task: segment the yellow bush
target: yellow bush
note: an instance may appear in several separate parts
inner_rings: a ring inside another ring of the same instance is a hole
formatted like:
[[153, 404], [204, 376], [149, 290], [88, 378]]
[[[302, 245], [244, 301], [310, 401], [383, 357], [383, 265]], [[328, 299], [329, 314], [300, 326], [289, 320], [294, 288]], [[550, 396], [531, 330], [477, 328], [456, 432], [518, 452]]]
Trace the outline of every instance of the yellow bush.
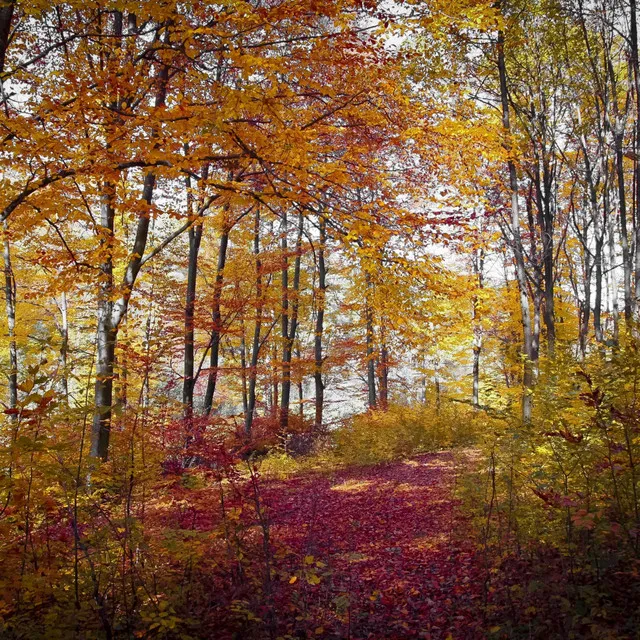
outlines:
[[453, 446], [473, 443], [479, 433], [480, 417], [470, 406], [445, 401], [440, 408], [424, 405], [405, 406], [401, 405], [391, 405], [387, 411], [371, 411], [353, 417], [334, 433], [337, 455], [349, 464], [372, 464], [426, 451], [432, 451]]
[[301, 468], [300, 461], [283, 451], [276, 450], [272, 450], [268, 455], [264, 457], [260, 463], [260, 472], [263, 476], [276, 479], [283, 479], [300, 472]]

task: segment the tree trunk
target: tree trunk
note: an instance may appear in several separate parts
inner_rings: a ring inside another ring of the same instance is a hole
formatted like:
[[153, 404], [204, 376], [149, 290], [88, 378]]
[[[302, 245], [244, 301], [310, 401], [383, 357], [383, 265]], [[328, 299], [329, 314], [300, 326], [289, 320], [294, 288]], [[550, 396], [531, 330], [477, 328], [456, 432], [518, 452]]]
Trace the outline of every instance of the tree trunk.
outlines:
[[198, 264], [198, 257], [202, 234], [202, 225], [199, 224], [189, 229], [189, 249], [187, 283], [184, 320], [185, 333], [184, 344], [184, 369], [183, 392], [183, 402], [185, 406], [185, 416], [190, 417], [193, 412], [194, 372], [194, 342], [195, 336], [194, 319]]
[[[0, 73], [3, 73], [5, 68], [6, 52], [8, 47], [8, 43], [15, 4], [15, 0], [5, 0], [0, 8]], [[4, 93], [2, 96], [4, 102]]]
[[586, 355], [588, 339], [591, 305], [591, 280], [592, 266], [590, 263], [589, 251], [584, 247], [584, 274], [583, 278], [584, 298], [582, 302], [580, 327], [579, 336], [580, 349], [583, 357]]
[[[195, 328], [194, 324], [199, 254], [203, 230], [202, 222], [189, 227], [189, 247], [186, 296], [185, 301], [184, 326], [184, 359], [183, 382], [183, 403], [185, 407], [185, 417], [190, 420], [193, 414], [193, 398], [195, 381], [194, 377], [195, 357]], [[188, 175], [186, 179], [187, 199], [187, 208], [189, 216], [194, 216], [193, 197], [191, 179]], [[205, 165], [202, 173], [203, 179], [207, 178], [209, 165]], [[185, 144], [185, 154], [189, 147]]]
[[107, 460], [111, 421], [111, 412], [113, 393], [113, 376], [115, 357], [115, 343], [117, 336], [117, 327], [112, 326], [113, 312], [113, 262], [111, 252], [113, 242], [115, 211], [112, 205], [115, 193], [113, 185], [107, 182], [104, 186], [101, 198], [100, 243], [106, 255], [105, 260], [100, 267], [100, 287], [98, 297], [97, 351], [93, 425], [90, 452], [92, 456]]
[[[521, 239], [517, 173], [514, 161], [510, 157], [508, 161], [509, 185], [511, 193], [511, 211], [512, 243], [515, 261], [517, 282], [520, 296], [520, 307], [522, 316], [524, 365], [523, 372], [522, 418], [524, 423], [529, 423], [531, 419], [532, 400], [531, 393], [534, 381], [532, 329], [525, 268], [523, 247]], [[504, 54], [504, 34], [500, 31], [498, 35], [498, 67], [500, 79], [500, 89], [502, 110], [503, 126], [506, 136], [505, 144], [509, 153], [511, 153], [509, 107], [505, 59]]]
[[324, 395], [325, 386], [323, 380], [323, 351], [322, 347], [324, 324], [324, 317], [327, 285], [326, 280], [325, 250], [326, 244], [326, 219], [321, 215], [319, 222], [320, 240], [317, 265], [318, 273], [318, 288], [316, 296], [316, 315], [314, 345], [314, 371], [315, 393], [315, 411], [314, 430], [318, 432], [322, 431], [323, 421]]
[[[8, 377], [8, 408], [13, 409], [17, 408], [18, 393], [18, 381], [17, 346], [15, 334], [16, 308], [15, 310], [16, 294], [15, 281], [11, 263], [11, 254], [7, 220], [3, 224], [4, 239], [3, 248], [3, 254], [5, 281], [5, 303], [8, 327], [10, 367]], [[15, 4], [14, 0], [9, 0], [0, 9], [0, 73], [4, 73], [6, 54]], [[0, 86], [2, 102], [5, 102], [3, 79], [0, 74]]]
[[260, 257], [260, 209], [257, 208], [255, 217], [254, 236], [254, 250], [256, 277], [256, 303], [257, 305], [249, 373], [247, 400], [247, 410], [245, 414], [245, 435], [248, 440], [251, 436], [251, 429], [255, 411], [256, 397], [256, 391], [257, 369], [260, 347], [263, 302], [262, 283], [262, 267]]
[[[473, 298], [472, 307], [472, 311], [473, 331], [474, 335], [473, 342], [473, 380], [472, 399], [473, 407], [477, 410], [480, 406], [479, 396], [480, 382], [480, 361], [483, 341], [482, 328], [480, 322], [480, 310], [479, 297], [476, 293]], [[484, 250], [481, 248], [474, 252], [473, 261], [473, 269], [477, 279], [477, 286], [481, 291], [484, 287]]]
[[241, 374], [242, 396], [243, 415], [246, 416], [248, 412], [248, 392], [247, 369], [246, 331], [244, 319], [241, 320], [241, 345], [240, 349], [241, 365]]
[[17, 346], [15, 330], [16, 318], [16, 290], [14, 274], [12, 269], [10, 244], [7, 221], [5, 220], [3, 227], [4, 235], [4, 248], [3, 252], [5, 283], [5, 304], [7, 319], [9, 343], [8, 399], [8, 408], [13, 410], [17, 408], [18, 394], [18, 373]]
[[636, 0], [630, 0], [630, 25], [631, 59], [636, 107], [635, 120], [635, 157], [634, 161], [635, 181], [635, 213], [634, 217], [635, 223], [635, 304], [636, 314], [640, 309], [640, 156], [640, 64], [638, 48], [637, 15]]
[[624, 304], [624, 314], [627, 325], [631, 321], [632, 313], [631, 282], [631, 262], [628, 236], [624, 170], [623, 159], [623, 134], [616, 132], [614, 136], [615, 148], [616, 172], [618, 187], [619, 215], [623, 268]]
[[107, 310], [107, 305], [102, 304], [99, 309], [99, 314], [97, 336], [97, 350], [96, 373], [94, 407], [95, 405], [90, 453], [94, 457], [107, 460], [111, 427], [111, 416], [113, 400], [113, 381], [115, 357], [115, 348], [117, 336], [117, 329], [111, 326], [110, 315]]
[[69, 400], [68, 367], [69, 339], [68, 310], [68, 306], [66, 293], [63, 291], [61, 302], [61, 312], [62, 320], [60, 330], [61, 334], [60, 361], [62, 372], [62, 391], [67, 405]]
[[373, 316], [373, 311], [371, 307], [370, 294], [372, 287], [370, 276], [367, 272], [365, 275], [366, 283], [365, 317], [366, 327], [366, 350], [367, 372], [368, 400], [369, 409], [375, 409], [377, 405], [375, 378], [375, 358], [374, 339]]
[[593, 314], [594, 314], [594, 329], [596, 341], [601, 343], [604, 339], [601, 317], [602, 309], [603, 270], [603, 252], [604, 236], [599, 234], [596, 226], [596, 238], [594, 263], [595, 269], [595, 294]]
[[304, 217], [300, 212], [298, 223], [298, 233], [296, 241], [296, 256], [294, 264], [294, 276], [292, 288], [293, 296], [290, 319], [287, 314], [289, 297], [288, 284], [288, 261], [286, 251], [287, 247], [286, 240], [286, 218], [284, 219], [285, 227], [283, 238], [284, 264], [282, 273], [283, 293], [282, 303], [283, 307], [282, 334], [283, 340], [282, 379], [280, 417], [280, 428], [282, 432], [286, 431], [288, 424], [288, 418], [290, 402], [291, 382], [291, 366], [293, 346], [296, 336], [298, 320], [300, 277], [301, 257], [301, 251]]
[[[156, 180], [155, 172], [148, 171], [144, 177], [141, 199], [147, 209], [139, 214], [133, 246], [120, 287], [119, 297], [114, 301], [113, 261], [112, 256], [115, 212], [113, 204], [115, 199], [115, 186], [107, 181], [104, 185], [101, 202], [101, 215], [99, 227], [100, 243], [106, 250], [107, 257], [101, 267], [101, 282], [98, 297], [97, 358], [92, 431], [90, 456], [107, 460], [111, 427], [111, 417], [113, 398], [113, 379], [115, 359], [115, 350], [119, 326], [127, 312], [131, 294], [140, 270], [147, 243], [150, 221], [149, 207], [152, 201]], [[168, 65], [162, 65], [158, 72], [157, 80], [158, 84], [154, 102], [155, 109], [164, 106], [166, 100], [169, 72]], [[122, 36], [122, 13], [116, 11], [114, 33], [117, 43]], [[170, 31], [166, 30], [164, 41], [168, 44]], [[157, 137], [160, 133], [154, 130], [153, 137]], [[157, 141], [154, 147], [158, 147]]]
[[212, 316], [212, 328], [210, 344], [210, 359], [208, 379], [204, 402], [204, 411], [205, 415], [209, 415], [212, 409], [218, 374], [219, 362], [220, 344], [222, 328], [221, 324], [221, 306], [224, 277], [224, 270], [226, 262], [230, 228], [226, 219], [220, 236], [216, 276], [214, 286]]
[[619, 340], [619, 315], [618, 292], [618, 283], [616, 273], [616, 259], [615, 236], [614, 222], [613, 217], [609, 215], [609, 200], [605, 188], [605, 216], [607, 220], [608, 234], [608, 245], [610, 268], [610, 276], [611, 296], [612, 312], [613, 332], [612, 339], [614, 344], [617, 345]]
[[[302, 426], [304, 422], [304, 389], [303, 380], [301, 376], [297, 383], [298, 399], [298, 410], [299, 414], [300, 424]], [[298, 347], [296, 350], [296, 356], [298, 363], [300, 369], [301, 353]]]
[[554, 213], [551, 205], [552, 193], [552, 179], [546, 159], [543, 156], [542, 161], [543, 166], [542, 177], [542, 226], [541, 224], [544, 271], [544, 320], [547, 336], [547, 352], [549, 357], [553, 359], [555, 352], [556, 333], [554, 303], [554, 285], [555, 281], [554, 272], [555, 263], [554, 256]]
[[389, 368], [388, 359], [388, 350], [383, 337], [380, 352], [379, 375], [379, 398], [380, 408], [386, 411], [388, 408], [388, 372]]

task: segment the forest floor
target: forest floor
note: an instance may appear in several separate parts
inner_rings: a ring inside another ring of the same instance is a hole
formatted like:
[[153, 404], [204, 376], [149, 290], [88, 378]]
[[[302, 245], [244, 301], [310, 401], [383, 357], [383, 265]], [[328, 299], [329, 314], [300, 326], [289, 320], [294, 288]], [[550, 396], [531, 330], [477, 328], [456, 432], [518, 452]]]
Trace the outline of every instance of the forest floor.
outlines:
[[487, 571], [483, 566], [470, 526], [459, 508], [459, 470], [473, 463], [473, 451], [459, 453], [442, 452], [370, 467], [351, 468], [327, 474], [308, 474], [281, 481], [268, 481], [261, 487], [261, 499], [270, 523], [270, 537], [278, 553], [277, 566], [286, 568], [273, 587], [271, 613], [277, 620], [278, 635], [285, 634], [290, 637], [345, 638], [486, 638], [486, 628], [481, 615]]

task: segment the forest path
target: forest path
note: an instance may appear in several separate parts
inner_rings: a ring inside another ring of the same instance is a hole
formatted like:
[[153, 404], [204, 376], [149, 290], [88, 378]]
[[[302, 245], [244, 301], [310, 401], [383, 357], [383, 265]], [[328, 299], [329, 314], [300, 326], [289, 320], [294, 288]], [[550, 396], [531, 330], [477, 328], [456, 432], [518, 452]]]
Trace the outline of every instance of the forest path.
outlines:
[[483, 576], [469, 528], [458, 508], [459, 471], [463, 463], [467, 467], [474, 453], [439, 452], [367, 468], [351, 468], [333, 473], [301, 476], [286, 481], [266, 483], [262, 496], [270, 517], [272, 539], [277, 549], [288, 557], [284, 565], [290, 567], [290, 576], [282, 576], [275, 594], [276, 617], [293, 637], [347, 638], [484, 638], [480, 630]]

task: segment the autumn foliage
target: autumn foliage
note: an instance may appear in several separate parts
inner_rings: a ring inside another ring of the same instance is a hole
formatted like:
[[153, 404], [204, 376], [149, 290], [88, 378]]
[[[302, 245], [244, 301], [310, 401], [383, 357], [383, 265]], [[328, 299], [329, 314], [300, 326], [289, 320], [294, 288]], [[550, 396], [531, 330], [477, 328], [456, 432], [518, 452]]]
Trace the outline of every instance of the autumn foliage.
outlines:
[[636, 0], [507, 0], [395, 0], [193, 0], [0, 0], [0, 203], [4, 302], [0, 325], [0, 638], [11, 640], [47, 638], [336, 638], [636, 638], [640, 632], [640, 352], [640, 71]]

